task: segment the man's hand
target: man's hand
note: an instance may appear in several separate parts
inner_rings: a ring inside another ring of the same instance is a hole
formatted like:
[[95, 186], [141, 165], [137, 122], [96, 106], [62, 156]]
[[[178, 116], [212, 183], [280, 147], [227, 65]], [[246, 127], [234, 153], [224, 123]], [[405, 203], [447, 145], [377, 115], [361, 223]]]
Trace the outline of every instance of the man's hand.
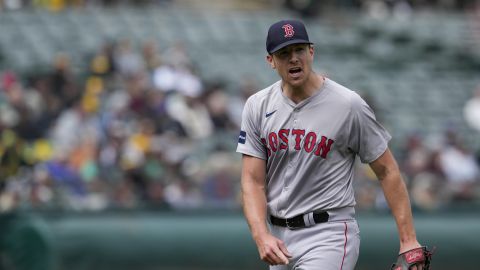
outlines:
[[279, 239], [268, 233], [265, 233], [255, 238], [255, 242], [256, 242], [259, 253], [261, 259], [266, 262], [270, 265], [285, 265], [289, 263], [289, 259], [293, 256], [288, 252], [283, 242]]
[[415, 240], [410, 242], [404, 243], [400, 243], [400, 247], [399, 254], [403, 253], [409, 250], [421, 247], [421, 246], [417, 240]]
[[[413, 249], [418, 248], [422, 247], [421, 246], [416, 240], [409, 243], [401, 243], [400, 245], [400, 249], [399, 254], [401, 254]], [[423, 270], [424, 265], [423, 263], [418, 265], [413, 265], [411, 268], [411, 270]]]
[[412, 248], [400, 253], [397, 258], [396, 262], [392, 265], [391, 270], [426, 270], [430, 269], [430, 265], [433, 253], [433, 251], [428, 250], [427, 247], [421, 247], [416, 247]]

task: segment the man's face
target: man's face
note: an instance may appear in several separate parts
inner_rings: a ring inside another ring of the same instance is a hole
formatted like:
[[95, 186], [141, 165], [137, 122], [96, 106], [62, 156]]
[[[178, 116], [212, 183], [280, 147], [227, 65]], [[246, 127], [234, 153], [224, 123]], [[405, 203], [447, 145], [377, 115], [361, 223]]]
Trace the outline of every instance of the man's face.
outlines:
[[276, 69], [278, 73], [284, 82], [294, 87], [298, 87], [304, 84], [310, 76], [314, 53], [314, 48], [308, 44], [294, 44], [281, 49], [271, 55], [267, 55], [267, 60], [273, 69]]

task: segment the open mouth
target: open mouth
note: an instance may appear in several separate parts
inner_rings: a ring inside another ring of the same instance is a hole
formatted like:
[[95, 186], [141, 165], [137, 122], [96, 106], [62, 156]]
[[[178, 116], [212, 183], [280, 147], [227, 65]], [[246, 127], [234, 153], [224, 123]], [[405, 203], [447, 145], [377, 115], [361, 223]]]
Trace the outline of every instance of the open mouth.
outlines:
[[294, 68], [290, 68], [289, 70], [289, 74], [293, 75], [294, 76], [295, 76], [302, 72], [302, 69], [300, 67], [296, 67]]

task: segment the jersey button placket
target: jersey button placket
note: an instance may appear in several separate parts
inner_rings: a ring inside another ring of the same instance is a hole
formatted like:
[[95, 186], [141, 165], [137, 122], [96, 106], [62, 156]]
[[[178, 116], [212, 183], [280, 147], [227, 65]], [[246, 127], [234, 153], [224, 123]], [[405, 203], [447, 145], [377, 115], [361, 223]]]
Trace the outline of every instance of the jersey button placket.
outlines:
[[[291, 167], [293, 166], [293, 158], [295, 155], [296, 154], [295, 151], [294, 146], [295, 148], [295, 139], [292, 134], [292, 136], [290, 142], [290, 150], [293, 155], [290, 155], [289, 162], [288, 166]], [[294, 108], [292, 112], [292, 120], [293, 118], [292, 125], [292, 130], [297, 128], [298, 126], [298, 113], [299, 109], [298, 108]]]
[[[295, 137], [294, 139], [293, 135], [289, 141], [291, 141], [290, 145], [290, 149], [291, 153], [289, 156], [287, 175], [289, 175], [293, 177], [293, 173], [295, 169], [295, 163], [296, 157], [298, 154], [295, 149]], [[292, 113], [292, 120], [293, 118], [292, 125], [292, 130], [297, 128], [298, 126], [298, 108], [295, 108]], [[288, 177], [285, 182], [284, 190], [288, 190], [289, 183], [291, 179]]]
[[294, 108], [293, 113], [292, 111], [293, 124], [293, 128], [296, 128], [298, 123], [298, 113], [299, 109], [298, 108]]
[[[288, 206], [288, 200], [290, 195], [289, 188], [290, 185], [293, 180], [295, 171], [294, 163], [295, 157], [297, 154], [295, 148], [295, 142], [294, 138], [290, 133], [289, 144], [289, 150], [287, 167], [285, 171], [283, 186], [281, 194], [279, 199], [278, 208], [281, 215], [284, 215], [285, 210]], [[297, 115], [297, 109], [293, 109], [291, 116], [291, 130], [296, 129], [298, 124]]]
[[[294, 129], [298, 129], [299, 125], [298, 115], [299, 109], [300, 108], [294, 108], [292, 112], [292, 120], [293, 118], [292, 125], [292, 130]], [[295, 139], [296, 138], [292, 137], [293, 141], [292, 142], [292, 151], [295, 151], [294, 147], [295, 145]]]

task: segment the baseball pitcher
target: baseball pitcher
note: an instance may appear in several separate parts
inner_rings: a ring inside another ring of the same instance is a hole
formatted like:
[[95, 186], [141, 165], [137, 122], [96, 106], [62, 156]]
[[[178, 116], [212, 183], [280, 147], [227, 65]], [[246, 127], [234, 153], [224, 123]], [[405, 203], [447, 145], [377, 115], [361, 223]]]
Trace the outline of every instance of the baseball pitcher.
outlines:
[[349, 270], [354, 269], [359, 253], [360, 238], [354, 210], [355, 202], [352, 184], [355, 159], [358, 155], [362, 162], [369, 164], [379, 179], [384, 193], [397, 224], [400, 241], [399, 260], [408, 252], [414, 252], [406, 259], [394, 265], [395, 269], [424, 269], [429, 255], [417, 241], [407, 192], [395, 160], [387, 146], [391, 136], [377, 121], [372, 110], [358, 94], [312, 70], [315, 50], [303, 23], [296, 20], [282, 20], [270, 26], [266, 39], [267, 62], [278, 73], [280, 80], [251, 96], [245, 104], [237, 151], [243, 154], [242, 183], [243, 210], [261, 259], [270, 265], [270, 269], [283, 270], [289, 269], [306, 270]]

